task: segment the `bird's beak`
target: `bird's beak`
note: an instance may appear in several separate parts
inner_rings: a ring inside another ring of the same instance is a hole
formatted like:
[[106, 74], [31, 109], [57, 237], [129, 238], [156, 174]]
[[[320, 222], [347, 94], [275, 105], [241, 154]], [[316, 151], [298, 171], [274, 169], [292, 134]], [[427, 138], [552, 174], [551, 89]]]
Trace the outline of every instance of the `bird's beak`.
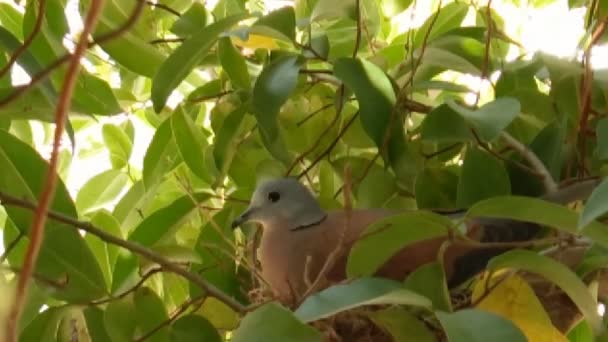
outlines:
[[233, 221], [230, 228], [235, 229], [238, 227], [249, 220], [252, 212], [253, 211], [252, 208], [249, 208], [239, 216], [233, 220]]

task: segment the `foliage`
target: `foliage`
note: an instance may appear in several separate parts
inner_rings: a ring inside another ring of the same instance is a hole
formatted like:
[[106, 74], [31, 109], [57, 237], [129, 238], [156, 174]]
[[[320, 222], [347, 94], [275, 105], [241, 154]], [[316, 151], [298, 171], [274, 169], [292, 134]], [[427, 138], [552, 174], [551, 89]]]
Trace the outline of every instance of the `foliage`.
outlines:
[[[406, 11], [412, 19], [420, 10], [415, 0], [297, 0], [273, 11], [268, 1], [220, 0], [212, 7], [193, 0], [106, 0], [74, 87], [65, 137], [59, 151], [59, 176], [41, 249], [20, 321], [20, 341], [68, 340], [97, 341], [285, 341], [314, 341], [333, 336], [327, 322], [356, 316], [396, 340], [503, 341], [534, 339], [584, 341], [607, 337], [596, 306], [607, 294], [597, 293], [598, 270], [608, 266], [607, 180], [575, 207], [537, 199], [561, 185], [605, 175], [608, 156], [608, 70], [591, 70], [591, 48], [608, 42], [608, 7], [604, 1], [568, 1], [568, 6], [585, 10], [584, 36], [580, 45], [581, 59], [562, 59], [541, 53], [530, 54], [505, 33], [505, 20], [489, 1], [438, 1], [420, 27], [404, 31], [391, 18]], [[461, 222], [477, 218], [502, 218], [536, 223], [545, 227], [545, 239], [491, 259], [485, 277], [472, 280], [473, 295], [464, 305], [447, 286], [443, 264], [439, 261], [420, 267], [402, 282], [371, 277], [397, 250], [423, 240], [460, 234], [452, 220], [427, 211], [410, 211], [370, 226], [370, 238], [355, 243], [345, 268], [352, 281], [313, 294], [292, 311], [276, 302], [260, 305], [249, 242], [255, 239], [253, 230], [231, 231], [230, 222], [244, 207], [260, 177], [294, 175], [311, 185], [324, 208], [343, 207], [344, 168], [352, 169], [353, 207], [467, 211]], [[73, 43], [79, 39], [72, 16], [86, 17], [94, 0], [0, 2], [0, 220], [5, 251], [0, 258], [0, 292], [8, 299], [27, 256], [30, 228], [49, 167], [48, 150], [56, 123], [53, 115], [64, 94], [62, 88]], [[529, 275], [536, 274], [560, 290], [584, 317], [577, 325], [559, 326], [545, 306]], [[586, 254], [573, 264], [561, 263], [546, 255], [551, 249], [570, 248], [583, 238]], [[514, 6], [544, 7], [557, 0], [510, 1]], [[18, 66], [31, 78], [18, 86]], [[9, 311], [0, 304], [0, 319]], [[78, 13], [65, 9], [77, 3]]]

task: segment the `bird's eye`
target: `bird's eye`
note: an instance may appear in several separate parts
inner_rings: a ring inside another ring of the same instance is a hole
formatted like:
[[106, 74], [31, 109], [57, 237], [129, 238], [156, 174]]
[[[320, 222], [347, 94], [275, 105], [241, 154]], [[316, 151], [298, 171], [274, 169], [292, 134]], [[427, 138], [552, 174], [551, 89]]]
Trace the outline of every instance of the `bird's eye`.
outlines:
[[273, 191], [268, 193], [268, 199], [272, 202], [278, 202], [276, 201], [280, 200], [280, 196], [279, 192]]

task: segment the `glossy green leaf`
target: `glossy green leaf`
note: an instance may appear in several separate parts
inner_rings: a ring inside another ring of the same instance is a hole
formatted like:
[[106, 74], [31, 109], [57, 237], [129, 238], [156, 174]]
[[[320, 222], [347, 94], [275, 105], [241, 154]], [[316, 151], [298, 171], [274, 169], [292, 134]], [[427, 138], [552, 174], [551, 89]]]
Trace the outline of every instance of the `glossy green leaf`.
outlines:
[[434, 142], [442, 142], [449, 143], [470, 141], [473, 138], [465, 120], [448, 106], [444, 104], [435, 108], [428, 114], [426, 116], [422, 124], [422, 139]]
[[437, 317], [443, 327], [450, 342], [483, 342], [487, 341], [514, 342], [523, 342], [527, 341], [525, 335], [511, 322], [504, 318], [492, 313], [480, 310], [472, 309], [466, 309], [452, 313], [436, 312]]
[[184, 41], [161, 65], [153, 80], [151, 94], [154, 110], [158, 113], [162, 110], [170, 94], [186, 77], [197, 63], [205, 56], [217, 40], [219, 35], [242, 20], [248, 17], [245, 15], [237, 15], [222, 19], [210, 25], [203, 28]]
[[118, 102], [112, 90], [107, 82], [82, 70], [78, 78], [74, 89], [74, 93], [72, 99], [72, 111], [85, 114], [108, 115], [113, 115], [121, 113], [123, 111]]
[[390, 0], [386, 1], [382, 1], [382, 10], [385, 15], [389, 17], [390, 17], [399, 13], [405, 10], [406, 9], [412, 4], [413, 0]]
[[436, 337], [426, 325], [419, 319], [407, 310], [405, 308], [393, 306], [379, 311], [372, 311], [367, 314], [375, 324], [388, 331], [395, 341], [401, 341], [405, 342], [409, 341], [432, 342], [436, 342]]
[[[35, 272], [49, 279], [69, 279], [66, 285], [56, 290], [52, 295], [59, 299], [79, 302], [92, 300], [101, 297], [106, 291], [103, 274], [97, 262], [82, 238], [75, 228], [52, 221], [47, 221], [45, 236], [40, 252]], [[0, 188], [10, 195], [30, 201], [35, 203], [44, 186], [44, 181], [48, 167], [46, 162], [31, 147], [4, 131], [0, 131], [0, 163], [5, 166], [0, 169]], [[59, 179], [54, 200], [51, 204], [51, 210], [61, 213], [70, 217], [78, 217], [76, 210], [63, 182]], [[19, 230], [25, 233], [29, 231], [33, 213], [29, 210], [7, 206], [6, 211], [9, 217]]]
[[110, 153], [110, 159], [113, 169], [120, 169], [127, 165], [131, 154], [132, 149], [133, 139], [129, 137], [125, 131], [116, 125], [110, 124], [104, 124], [102, 128], [102, 137]]
[[130, 178], [123, 172], [114, 169], [110, 169], [95, 176], [88, 180], [79, 190], [75, 203], [79, 213], [84, 214], [97, 210], [106, 206], [114, 200], [123, 190]]
[[295, 312], [296, 317], [305, 322], [310, 322], [331, 316], [337, 313], [354, 308], [367, 305], [394, 304], [409, 305], [419, 307], [430, 308], [432, 304], [428, 299], [403, 287], [401, 283], [386, 279], [376, 278], [361, 278], [344, 285], [335, 285], [316, 294], [312, 295], [305, 300]]
[[608, 159], [608, 119], [603, 119], [598, 122], [596, 129], [597, 139], [597, 155], [600, 160], [604, 160]]
[[233, 111], [225, 118], [221, 128], [216, 134], [216, 137], [213, 148], [213, 155], [215, 163], [219, 170], [221, 177], [227, 174], [237, 151], [239, 141], [238, 140], [239, 134], [241, 134], [246, 122], [246, 106], [241, 106]]
[[[275, 303], [268, 303], [251, 312], [243, 318], [239, 327], [234, 333], [232, 337], [232, 342], [252, 342], [275, 341], [284, 341], [286, 340], [298, 342], [320, 342], [323, 340], [321, 334], [313, 328], [305, 324], [295, 317], [292, 312]], [[267, 323], [272, 322], [272, 324]]]
[[447, 104], [455, 111], [475, 127], [481, 139], [488, 141], [494, 140], [517, 116], [520, 112], [521, 108], [519, 102], [515, 99], [506, 97], [497, 99], [484, 105], [477, 110], [473, 111], [461, 106], [453, 101], [448, 101]]
[[[97, 237], [87, 233], [85, 240], [94, 254], [100, 266], [106, 280], [107, 287], [110, 288], [112, 283], [112, 276], [116, 261], [118, 256], [119, 248], [102, 240]], [[114, 236], [122, 238], [123, 235], [120, 229], [120, 225], [113, 216], [104, 210], [101, 210], [92, 215], [91, 222], [95, 227], [100, 228]]]
[[409, 275], [404, 282], [405, 287], [431, 300], [434, 309], [448, 312], [452, 311], [451, 299], [449, 294], [444, 271], [442, 264], [438, 262], [434, 262], [421, 266]]
[[234, 87], [238, 89], [245, 89], [247, 90], [251, 88], [251, 83], [246, 62], [242, 54], [234, 46], [230, 38], [228, 37], [219, 38], [218, 47], [218, 57], [223, 69], [228, 75]]
[[57, 341], [57, 334], [60, 322], [64, 314], [64, 308], [49, 308], [39, 315], [24, 328], [19, 337], [19, 341], [29, 341], [52, 342]]
[[143, 166], [143, 181], [146, 188], [150, 188], [161, 181], [165, 174], [176, 166], [179, 160], [179, 153], [172, 133], [171, 120], [167, 119], [158, 127], [149, 145], [144, 157]]
[[132, 296], [126, 296], [126, 297], [110, 302], [105, 309], [103, 318], [105, 327], [107, 334], [113, 342], [132, 342], [137, 324], [135, 307]]
[[206, 26], [208, 13], [204, 5], [200, 3], [194, 2], [188, 10], [184, 13], [175, 21], [171, 27], [170, 31], [180, 37], [187, 37], [197, 32], [201, 29]]
[[513, 268], [537, 274], [554, 283], [562, 289], [578, 307], [592, 327], [596, 334], [604, 330], [601, 320], [597, 312], [597, 303], [584, 283], [566, 266], [551, 258], [526, 250], [513, 250], [492, 259], [488, 264], [488, 269], [495, 270], [506, 268]]
[[280, 110], [296, 87], [300, 65], [298, 57], [291, 55], [286, 55], [278, 58], [264, 68], [255, 83], [253, 91], [252, 106], [253, 112], [264, 135], [269, 142], [274, 142], [277, 138], [279, 133], [277, 117]]
[[457, 191], [457, 203], [462, 207], [468, 207], [479, 201], [490, 197], [510, 194], [511, 188], [509, 176], [502, 162], [495, 157], [479, 149], [471, 148], [467, 150], [463, 164]]
[[580, 233], [589, 237], [595, 242], [603, 246], [608, 247], [608, 226], [597, 222], [592, 222], [580, 231], [578, 229], [579, 214], [565, 207], [538, 199], [534, 198], [514, 196], [508, 197], [498, 197], [479, 202], [470, 208], [466, 215], [470, 217], [489, 217], [511, 219], [535, 223], [552, 227], [566, 232], [575, 234]]
[[93, 306], [89, 306], [83, 310], [83, 314], [85, 318], [86, 322], [86, 329], [89, 336], [90, 336], [91, 342], [97, 342], [110, 341], [110, 338], [106, 330], [104, 323], [104, 311], [98, 308]]
[[275, 37], [289, 41], [293, 41], [295, 38], [295, 28], [296, 24], [294, 8], [291, 6], [286, 6], [273, 11], [262, 17], [252, 26], [251, 31], [257, 33], [267, 32], [271, 37]]
[[583, 210], [580, 217], [578, 227], [581, 228], [586, 226], [593, 221], [597, 219], [601, 216], [608, 212], [608, 180], [604, 179], [594, 190], [587, 201]]
[[0, 3], [0, 22], [3, 28], [7, 30], [19, 40], [23, 40], [23, 34], [22, 30], [23, 22], [23, 14], [17, 10], [13, 6], [8, 3]]
[[421, 47], [426, 38], [426, 43], [430, 42], [444, 33], [452, 29], [460, 26], [468, 11], [470, 5], [463, 3], [459, 3], [451, 3], [438, 10], [439, 13], [436, 12], [430, 15], [423, 25], [418, 29], [414, 38], [414, 46], [417, 48]]
[[202, 194], [186, 195], [181, 197], [174, 201], [169, 205], [156, 211], [144, 219], [129, 236], [129, 240], [142, 244], [146, 246], [150, 246], [162, 240], [164, 237], [171, 236], [183, 225], [198, 208], [198, 202], [202, 201], [208, 198], [208, 194]]
[[358, 240], [354, 244], [349, 255], [346, 270], [350, 278], [372, 275], [394, 255], [403, 248], [416, 242], [445, 235], [451, 224], [450, 219], [428, 212], [418, 211], [400, 214], [381, 219], [367, 227]]
[[210, 182], [211, 176], [212, 166], [206, 164], [206, 158], [204, 154], [207, 144], [200, 128], [195, 126], [195, 124], [185, 111], [184, 106], [178, 106], [171, 116], [171, 126], [174, 138], [176, 142], [180, 154], [182, 158], [191, 171], [198, 177], [202, 179]]
[[[352, 90], [358, 100], [361, 122], [366, 132], [387, 157], [397, 173], [406, 166], [403, 165], [412, 162], [404, 160], [405, 154], [405, 140], [401, 117], [392, 111], [397, 99], [389, 79], [385, 73], [375, 65], [365, 60], [350, 58], [343, 58], [336, 61], [334, 65], [335, 76], [342, 80], [348, 88]], [[388, 137], [388, 145], [383, 141]]]
[[140, 287], [134, 294], [135, 314], [140, 336], [149, 332], [153, 329], [157, 329], [153, 334], [147, 337], [146, 341], [157, 342], [169, 342], [170, 326], [164, 326], [157, 330], [158, 326], [169, 319], [164, 303], [162, 301], [154, 291], [147, 287]]
[[181, 317], [172, 324], [170, 336], [172, 342], [196, 342], [200, 341], [211, 342], [221, 342], [222, 340], [218, 332], [212, 324], [202, 316], [192, 314]]

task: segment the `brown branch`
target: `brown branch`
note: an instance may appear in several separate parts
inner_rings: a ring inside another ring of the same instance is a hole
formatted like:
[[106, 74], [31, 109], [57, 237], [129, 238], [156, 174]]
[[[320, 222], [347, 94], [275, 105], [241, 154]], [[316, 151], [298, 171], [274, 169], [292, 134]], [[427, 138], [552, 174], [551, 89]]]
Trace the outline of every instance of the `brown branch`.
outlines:
[[334, 147], [336, 146], [340, 139], [346, 132], [354, 122], [354, 121], [359, 115], [358, 110], [349, 120], [338, 134], [335, 139], [331, 142], [327, 149], [320, 154], [306, 169], [299, 174], [297, 178], [301, 178], [305, 175], [317, 164], [326, 156], [330, 154]]
[[[63, 214], [52, 211], [48, 211], [47, 216], [56, 221], [84, 231], [93, 235], [106, 242], [123, 248], [141, 256], [161, 266], [163, 270], [176, 274], [188, 280], [234, 310], [240, 313], [245, 312], [246, 308], [241, 304], [231, 297], [227, 295], [199, 275], [191, 272], [157, 254], [153, 251], [137, 243], [120, 238], [108, 233], [101, 229], [94, 226], [88, 222], [79, 221]], [[36, 205], [30, 202], [0, 192], [0, 202], [4, 205], [9, 205], [31, 210], [36, 210]]]
[[[31, 79], [29, 83], [15, 88], [13, 92], [0, 100], [0, 107], [9, 103], [15, 100], [28, 90], [32, 88], [45, 79], [56, 69], [71, 59], [72, 55], [68, 53], [58, 58], [41, 71], [34, 75], [30, 75]], [[129, 17], [122, 26], [113, 31], [107, 33], [94, 38], [93, 41], [87, 44], [87, 48], [90, 48], [96, 45], [102, 44], [117, 38], [128, 30], [136, 23], [144, 8], [145, 4], [145, 0], [136, 0], [137, 4]]]
[[300, 69], [299, 72], [301, 74], [328, 74], [332, 75], [333, 73], [333, 71], [332, 70], [324, 69]]
[[165, 43], [175, 43], [182, 42], [186, 39], [177, 37], [175, 38], [161, 38], [152, 40], [148, 42], [148, 43], [153, 45]]
[[178, 17], [181, 17], [181, 13], [172, 8], [165, 4], [153, 2], [148, 0], [145, 3], [150, 6], [153, 7], [164, 10]]
[[2, 264], [17, 245], [25, 235], [23, 231], [20, 230], [18, 236], [7, 245], [4, 251], [0, 257], [0, 264]]
[[7, 329], [6, 342], [17, 341], [18, 323], [26, 302], [28, 285], [36, 264], [44, 236], [44, 229], [48, 211], [56, 190], [57, 178], [57, 167], [61, 142], [63, 135], [72, 96], [80, 68], [80, 60], [87, 48], [87, 38], [93, 31], [103, 8], [104, 0], [92, 0], [81, 34], [65, 74], [64, 81], [55, 112], [55, 128], [53, 146], [44, 185], [37, 208], [35, 212], [30, 230], [30, 242], [26, 251], [23, 267], [18, 282], [14, 302], [7, 320]]
[[361, 17], [361, 7], [360, 0], [355, 0], [355, 5], [356, 27], [356, 34], [354, 47], [352, 55], [353, 58], [357, 57], [360, 45], [362, 30]]
[[38, 14], [32, 31], [24, 41], [11, 55], [6, 65], [0, 68], [0, 79], [8, 72], [23, 52], [25, 52], [31, 44], [38, 33], [40, 32], [45, 15], [46, 0], [38, 0]]
[[145, 341], [161, 329], [167, 326], [172, 323], [191, 306], [195, 304], [205, 298], [204, 294], [196, 297], [188, 299], [188, 300], [181, 304], [179, 308], [173, 312], [169, 318], [141, 336], [133, 339], [133, 342], [140, 342]]
[[134, 292], [141, 287], [142, 287], [146, 280], [148, 279], [153, 275], [158, 273], [162, 271], [162, 268], [153, 268], [153, 269], [144, 274], [135, 285], [116, 296], [112, 296], [108, 298], [95, 301], [91, 302], [90, 305], [99, 305], [107, 303], [121, 299]]

